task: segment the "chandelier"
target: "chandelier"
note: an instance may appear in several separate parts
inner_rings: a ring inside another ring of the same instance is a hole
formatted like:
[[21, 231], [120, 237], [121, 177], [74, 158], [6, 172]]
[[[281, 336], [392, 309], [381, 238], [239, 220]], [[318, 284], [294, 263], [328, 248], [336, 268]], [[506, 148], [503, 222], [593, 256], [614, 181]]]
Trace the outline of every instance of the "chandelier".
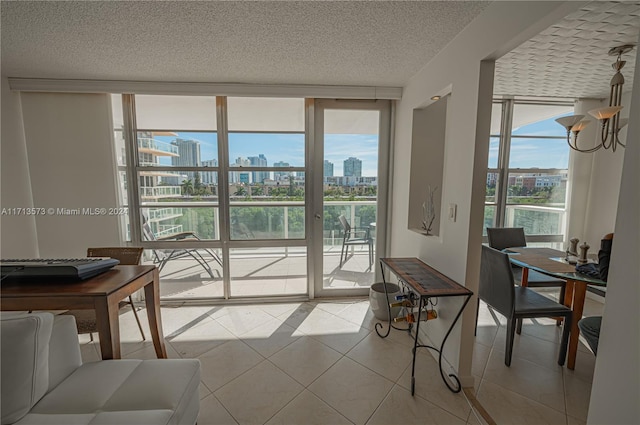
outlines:
[[624, 108], [621, 104], [622, 90], [624, 83], [624, 79], [621, 70], [627, 62], [620, 59], [623, 54], [633, 50], [634, 45], [622, 45], [609, 50], [608, 54], [611, 56], [617, 56], [617, 61], [611, 65], [616, 72], [611, 80], [610, 85], [609, 106], [595, 109], [587, 112], [601, 123], [601, 133], [599, 137], [599, 144], [592, 148], [582, 149], [578, 147], [578, 138], [579, 134], [591, 121], [584, 119], [584, 115], [574, 115], [556, 119], [556, 121], [567, 129], [567, 142], [572, 149], [581, 152], [587, 153], [594, 152], [602, 148], [606, 149], [610, 149], [615, 152], [618, 145], [626, 147], [619, 139], [619, 132], [628, 122], [628, 118], [620, 118], [620, 111]]

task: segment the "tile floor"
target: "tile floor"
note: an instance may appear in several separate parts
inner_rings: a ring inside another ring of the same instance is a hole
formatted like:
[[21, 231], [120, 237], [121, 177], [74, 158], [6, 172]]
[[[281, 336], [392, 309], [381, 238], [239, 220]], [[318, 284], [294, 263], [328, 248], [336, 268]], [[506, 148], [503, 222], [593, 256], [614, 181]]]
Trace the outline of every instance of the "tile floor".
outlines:
[[[199, 358], [202, 365], [201, 406], [198, 424], [369, 424], [484, 424], [478, 413], [471, 408], [463, 393], [454, 394], [446, 389], [439, 375], [436, 361], [424, 351], [419, 352], [416, 368], [416, 397], [410, 397], [411, 339], [403, 332], [392, 332], [388, 339], [381, 339], [373, 331], [375, 320], [369, 309], [367, 300], [351, 299], [325, 302], [231, 306], [162, 307], [162, 316], [169, 357]], [[516, 336], [512, 366], [508, 369], [503, 363], [505, 336], [504, 320], [495, 316], [483, 304], [474, 350], [473, 370], [476, 397], [498, 424], [582, 424], [586, 421], [595, 357], [585, 346], [580, 345], [575, 372], [555, 364], [559, 331], [551, 320], [525, 321], [522, 336]], [[127, 358], [155, 358], [152, 342], [142, 340], [129, 310], [121, 315], [122, 355]], [[99, 345], [84, 335], [80, 335], [84, 361], [99, 360]], [[586, 313], [598, 314], [603, 305], [587, 299]], [[145, 310], [140, 310], [142, 321], [146, 321]]]

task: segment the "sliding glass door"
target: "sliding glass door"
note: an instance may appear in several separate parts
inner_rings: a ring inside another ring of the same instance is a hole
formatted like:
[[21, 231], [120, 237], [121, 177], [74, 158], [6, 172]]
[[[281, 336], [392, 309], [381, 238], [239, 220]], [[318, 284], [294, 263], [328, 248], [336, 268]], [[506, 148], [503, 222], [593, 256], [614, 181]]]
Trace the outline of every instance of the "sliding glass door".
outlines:
[[390, 105], [388, 101], [335, 101], [294, 98], [122, 95], [122, 121], [114, 120], [122, 197], [130, 211], [129, 220], [124, 221], [126, 239], [135, 245], [145, 247], [145, 261], [160, 268], [161, 298], [175, 300], [283, 297], [365, 294], [378, 273], [377, 258], [384, 250]]
[[313, 247], [315, 262], [315, 294], [320, 295], [361, 295], [367, 293], [370, 286], [379, 275], [378, 262], [379, 253], [384, 251], [386, 231], [386, 200], [390, 103], [383, 101], [338, 101], [320, 100], [315, 103], [314, 165], [317, 172], [314, 176], [314, 189], [315, 211]]

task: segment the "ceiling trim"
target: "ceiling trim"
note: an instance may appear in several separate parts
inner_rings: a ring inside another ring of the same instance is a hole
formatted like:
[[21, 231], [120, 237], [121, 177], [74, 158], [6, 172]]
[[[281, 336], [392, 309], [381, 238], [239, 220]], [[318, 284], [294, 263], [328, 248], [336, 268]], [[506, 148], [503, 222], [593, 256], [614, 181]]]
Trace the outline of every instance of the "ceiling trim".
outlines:
[[316, 85], [274, 85], [218, 83], [180, 82], [158, 82], [136, 81], [102, 80], [47, 79], [27, 78], [13, 78], [9, 77], [9, 88], [14, 91], [35, 92], [97, 93], [122, 93], [168, 95], [208, 95], [231, 96], [274, 97], [300, 97], [323, 98], [362, 99], [374, 99], [397, 100], [402, 99], [402, 87], [348, 86]]

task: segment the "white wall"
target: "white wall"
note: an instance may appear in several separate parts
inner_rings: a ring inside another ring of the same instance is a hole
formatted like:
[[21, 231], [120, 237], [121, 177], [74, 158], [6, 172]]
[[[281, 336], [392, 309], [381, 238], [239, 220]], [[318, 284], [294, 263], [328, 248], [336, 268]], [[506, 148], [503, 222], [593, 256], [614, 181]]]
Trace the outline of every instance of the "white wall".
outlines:
[[[614, 231], [624, 158], [626, 153], [626, 148], [618, 147], [615, 153], [610, 150], [601, 149], [593, 154], [593, 165], [589, 189], [590, 194], [586, 212], [586, 220], [583, 235], [584, 239], [592, 248], [589, 252], [596, 252], [603, 235]], [[621, 112], [621, 117], [628, 117], [630, 112], [631, 95], [630, 90], [623, 96], [622, 103], [624, 108]], [[628, 129], [624, 128], [620, 133], [620, 140], [625, 144]], [[600, 130], [601, 126], [596, 122], [591, 123]], [[608, 101], [604, 101], [602, 106], [608, 106]], [[600, 131], [597, 131], [598, 137], [600, 137]]]
[[640, 77], [640, 55], [636, 55], [635, 77], [629, 114], [630, 120], [619, 197], [606, 300], [594, 375], [588, 419], [588, 424], [640, 424], [640, 310], [640, 218], [640, 197], [638, 186], [640, 178]]
[[[1, 187], [0, 208], [30, 208], [34, 206], [32, 196], [27, 154], [22, 117], [20, 93], [10, 91], [7, 78], [3, 77], [1, 81], [1, 143], [0, 150], [1, 160], [0, 169]], [[0, 221], [0, 258], [38, 258], [38, 252], [35, 216], [23, 214], [19, 215], [8, 215], [2, 214]]]
[[[492, 79], [486, 76], [494, 68], [490, 60], [499, 57], [582, 5], [580, 2], [494, 2], [410, 81], [403, 91], [403, 99], [397, 104], [392, 205], [391, 256], [416, 256], [477, 293], [488, 146], [492, 89]], [[450, 85], [452, 90], [447, 118], [441, 212], [451, 203], [457, 204], [457, 222], [444, 220], [441, 225], [439, 238], [427, 237], [407, 230], [409, 174], [413, 109], [429, 103], [429, 98]], [[458, 371], [464, 386], [472, 385], [471, 364], [475, 315], [475, 296], [465, 312], [462, 322], [449, 339], [445, 348], [445, 357]], [[441, 319], [430, 325], [429, 333], [434, 341], [441, 341], [459, 305], [459, 300], [441, 299], [439, 309]], [[481, 61], [488, 60], [481, 66]]]
[[[33, 202], [35, 206], [50, 209], [105, 208], [116, 207], [116, 187], [110, 100], [107, 94], [22, 93], [21, 98]], [[118, 217], [105, 215], [47, 215], [36, 217], [39, 254], [43, 257], [74, 257], [86, 255], [86, 248], [90, 246], [119, 246]]]

